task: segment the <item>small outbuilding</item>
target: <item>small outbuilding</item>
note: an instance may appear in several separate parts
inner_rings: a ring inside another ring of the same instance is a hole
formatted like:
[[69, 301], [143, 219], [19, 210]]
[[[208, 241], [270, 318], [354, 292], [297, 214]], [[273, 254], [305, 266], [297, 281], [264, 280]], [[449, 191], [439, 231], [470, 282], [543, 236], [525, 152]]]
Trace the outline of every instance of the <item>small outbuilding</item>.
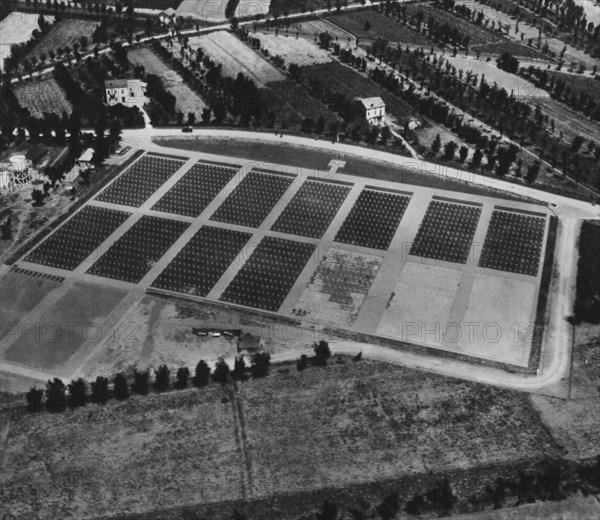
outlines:
[[238, 352], [243, 352], [241, 351], [252, 353], [256, 352], [262, 349], [263, 346], [262, 337], [246, 333], [239, 337], [237, 347]]

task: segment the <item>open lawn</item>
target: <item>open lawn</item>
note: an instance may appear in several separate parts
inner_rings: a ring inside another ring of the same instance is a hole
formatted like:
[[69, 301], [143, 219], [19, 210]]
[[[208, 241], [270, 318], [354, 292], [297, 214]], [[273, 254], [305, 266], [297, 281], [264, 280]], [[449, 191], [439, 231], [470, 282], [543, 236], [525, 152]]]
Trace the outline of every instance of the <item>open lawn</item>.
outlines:
[[264, 34], [259, 32], [252, 35], [260, 40], [262, 48], [267, 50], [271, 56], [280, 55], [284, 58], [286, 65], [294, 64], [300, 66], [312, 65], [331, 62], [332, 60], [329, 53], [307, 39], [301, 38], [296, 38], [296, 35], [290, 36], [268, 34]]
[[57, 22], [31, 51], [28, 56], [34, 56], [39, 59], [43, 52], [47, 57], [50, 50], [56, 52], [58, 48], [62, 48], [69, 47], [73, 52], [73, 44], [76, 43], [80, 44], [79, 38], [85, 35], [91, 48], [92, 35], [95, 28], [100, 24], [96, 21], [73, 18], [68, 17]]
[[44, 79], [39, 79], [29, 80], [23, 83], [13, 86], [13, 90], [19, 104], [24, 108], [28, 109], [32, 117], [41, 119], [45, 113], [52, 113], [61, 117], [65, 113], [70, 116], [72, 109], [72, 105], [67, 99], [64, 92], [52, 76]]
[[[38, 21], [38, 15], [34, 13], [25, 13], [14, 11], [0, 22], [0, 70], [3, 69], [3, 64], [4, 60], [10, 53], [10, 49], [11, 45], [27, 42], [31, 37], [32, 33], [35, 29], [39, 30]], [[54, 16], [45, 16], [45, 19], [50, 23], [54, 21]]]
[[[416, 489], [432, 485], [440, 471], [462, 470], [483, 464], [492, 473], [495, 466], [515, 465], [514, 472], [525, 462], [558, 455], [560, 451], [541, 424], [526, 395], [374, 362], [339, 360], [339, 364], [299, 372], [292, 366], [274, 369], [269, 377], [224, 387], [212, 383], [209, 387], [111, 402], [61, 414], [29, 414], [23, 411], [3, 412], [10, 421], [10, 432], [5, 442], [2, 478], [4, 508], [7, 513], [32, 519], [59, 518], [69, 519], [136, 513], [149, 517], [163, 509], [195, 505], [204, 506], [226, 500], [270, 498], [330, 487], [341, 493], [346, 486], [394, 481], [404, 504]], [[360, 497], [348, 491], [342, 507], [358, 506]], [[287, 508], [258, 518], [290, 518]], [[303, 499], [303, 508], [320, 506], [315, 497]], [[208, 518], [231, 518], [231, 505], [226, 513]], [[30, 501], [32, 490], [36, 490], [37, 508]]]
[[202, 112], [206, 105], [202, 99], [183, 82], [183, 78], [173, 70], [166, 65], [153, 51], [145, 47], [141, 47], [128, 52], [128, 58], [132, 65], [140, 65], [144, 67], [147, 74], [153, 74], [160, 77], [164, 88], [176, 97], [176, 102], [175, 109], [183, 113], [186, 118], [188, 113], [193, 112], [197, 121], [201, 121]]
[[259, 87], [269, 82], [282, 80], [286, 77], [260, 55], [227, 31], [219, 31], [203, 35], [189, 38], [189, 46], [195, 50], [200, 46], [208, 56], [222, 66], [222, 74], [235, 78], [240, 72], [255, 81]]

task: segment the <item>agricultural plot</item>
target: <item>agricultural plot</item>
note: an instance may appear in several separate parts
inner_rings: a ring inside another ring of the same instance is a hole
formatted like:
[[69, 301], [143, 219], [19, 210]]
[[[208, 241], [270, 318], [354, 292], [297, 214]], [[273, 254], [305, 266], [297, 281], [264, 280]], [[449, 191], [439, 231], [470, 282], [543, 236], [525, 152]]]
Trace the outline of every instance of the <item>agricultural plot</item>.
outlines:
[[412, 44], [426, 46], [430, 46], [431, 42], [426, 36], [406, 26], [396, 22], [391, 18], [371, 9], [364, 10], [355, 10], [340, 14], [331, 15], [327, 17], [328, 20], [358, 37], [359, 41], [363, 43], [374, 40], [378, 37], [383, 37], [391, 43]]
[[341, 250], [335, 250], [323, 258], [291, 313], [295, 315], [309, 318], [313, 316], [322, 322], [351, 327], [359, 313], [362, 304], [381, 265], [382, 257], [355, 253]]
[[[39, 29], [38, 22], [38, 15], [33, 13], [27, 13], [13, 11], [7, 17], [0, 21], [0, 70], [3, 70], [4, 59], [10, 55], [10, 47], [15, 44], [25, 43], [30, 39], [34, 30]], [[50, 23], [54, 22], [54, 17], [45, 15], [45, 19]]]
[[418, 231], [415, 241], [411, 247], [410, 254], [432, 259], [465, 264], [470, 253], [475, 232], [481, 212], [481, 206], [470, 206], [434, 200], [430, 204]]
[[284, 210], [271, 229], [276, 231], [314, 238], [321, 238], [327, 229], [351, 189], [347, 186], [317, 181], [307, 180], [300, 188], [294, 197]]
[[[225, 11], [229, 0], [183, 0], [177, 9], [177, 16], [188, 17], [206, 22], [219, 23], [227, 22]], [[269, 10], [270, 0], [239, 0], [235, 13], [236, 18], [252, 17], [267, 14]]]
[[38, 119], [42, 119], [45, 113], [52, 113], [62, 117], [63, 114], [71, 115], [72, 111], [72, 105], [67, 99], [63, 91], [54, 78], [50, 77], [40, 80], [36, 79], [28, 81], [24, 83], [13, 86], [13, 91], [20, 106], [28, 110], [31, 116]]
[[183, 162], [181, 161], [150, 156], [146, 155], [138, 161], [106, 189], [97, 196], [96, 200], [128, 206], [139, 207], [182, 166]]
[[386, 104], [386, 113], [401, 118], [411, 117], [416, 115], [414, 108], [374, 82], [364, 77], [354, 70], [344, 66], [337, 62], [300, 68], [301, 77], [309, 83], [309, 90], [320, 96], [324, 91], [338, 92], [348, 98], [352, 99], [356, 97], [381, 97]]
[[269, 82], [285, 80], [285, 76], [259, 54], [253, 50], [229, 32], [223, 31], [219, 31], [190, 38], [188, 44], [193, 49], [202, 48], [209, 57], [221, 65], [223, 75], [235, 78], [240, 72], [252, 80], [259, 86], [264, 86]]
[[80, 44], [79, 39], [83, 36], [87, 39], [91, 47], [91, 37], [95, 29], [100, 24], [96, 21], [66, 17], [52, 26], [48, 32], [29, 54], [29, 56], [34, 56], [39, 58], [43, 52], [46, 56], [51, 50], [55, 52], [59, 47], [63, 49], [67, 47], [73, 50], [73, 44]]
[[189, 224], [184, 222], [145, 215], [137, 222], [106, 252], [99, 259], [87, 272], [99, 276], [135, 283], [139, 282], [144, 276], [180, 236]]
[[529, 81], [514, 74], [508, 73], [498, 68], [495, 63], [478, 60], [473, 57], [455, 57], [449, 56], [444, 58], [458, 70], [468, 71], [469, 69], [480, 77], [484, 76], [486, 80], [490, 85], [495, 83], [500, 87], [504, 88], [508, 94], [517, 98], [540, 99], [549, 98], [549, 93], [537, 87]]
[[252, 254], [225, 290], [220, 299], [224, 301], [275, 312], [279, 309], [315, 249], [315, 244], [298, 242], [270, 237], [265, 237], [258, 245]]
[[483, 267], [533, 276], [537, 276], [546, 223], [546, 218], [544, 217], [495, 210], [492, 214], [480, 260], [479, 265]]
[[332, 59], [327, 51], [319, 47], [312, 42], [306, 39], [293, 36], [288, 36], [271, 34], [255, 33], [252, 36], [260, 40], [262, 48], [267, 50], [271, 56], [281, 55], [284, 59], [287, 65], [294, 64], [300, 66], [305, 66], [331, 62]]
[[194, 217], [198, 217], [208, 205], [233, 177], [236, 173], [237, 169], [224, 165], [197, 163], [153, 206], [152, 210]]
[[212, 216], [210, 220], [257, 228], [267, 216], [293, 181], [293, 177], [288, 176], [262, 173], [251, 171], [220, 206]]
[[181, 112], [186, 117], [191, 112], [195, 114], [197, 122], [201, 120], [202, 112], [207, 105], [200, 97], [183, 82], [183, 78], [176, 72], [163, 63], [161, 59], [149, 49], [145, 47], [141, 47], [128, 52], [127, 56], [131, 64], [135, 66], [140, 65], [144, 67], [146, 73], [155, 75], [160, 77], [164, 88], [174, 96], [176, 100], [175, 110]]
[[27, 256], [24, 260], [35, 263], [70, 270], [74, 269], [97, 249], [131, 214], [116, 210], [92, 206], [86, 206]]
[[210, 291], [239, 253], [244, 245], [252, 235], [234, 230], [203, 226], [152, 284], [155, 287], [198, 296], [207, 296]]
[[387, 250], [402, 218], [410, 200], [407, 196], [387, 192], [365, 189], [361, 193], [341, 227], [335, 239], [338, 242], [383, 250]]
[[272, 82], [267, 85], [285, 105], [289, 112], [283, 114], [289, 118], [290, 113], [299, 114], [298, 123], [302, 117], [307, 117], [316, 121], [322, 116], [327, 125], [337, 120], [339, 118], [323, 103], [309, 95], [303, 86], [291, 80], [287, 79], [283, 81]]

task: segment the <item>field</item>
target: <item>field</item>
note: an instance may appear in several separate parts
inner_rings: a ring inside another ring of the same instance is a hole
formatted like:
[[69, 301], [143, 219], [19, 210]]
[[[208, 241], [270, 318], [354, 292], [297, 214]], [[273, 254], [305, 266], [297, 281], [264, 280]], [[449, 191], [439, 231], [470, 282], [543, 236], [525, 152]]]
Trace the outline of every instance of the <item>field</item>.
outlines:
[[186, 118], [191, 111], [195, 114], [197, 122], [201, 120], [202, 112], [206, 105], [202, 99], [184, 83], [180, 75], [163, 63], [159, 57], [147, 48], [143, 47], [128, 51], [127, 55], [130, 62], [134, 66], [139, 65], [143, 66], [147, 74], [153, 74], [160, 77], [164, 88], [176, 97], [176, 102], [175, 109], [183, 113]]
[[110, 209], [88, 206], [79, 212], [57, 231], [53, 234], [25, 258], [26, 261], [70, 270], [74, 269], [98, 248], [130, 215], [129, 213]]
[[[4, 60], [10, 53], [10, 49], [11, 45], [27, 42], [31, 37], [33, 30], [39, 29], [38, 22], [38, 15], [31, 13], [25, 13], [14, 11], [0, 22], [0, 70], [2, 70]], [[45, 16], [45, 19], [51, 24], [54, 20], [54, 16]]]
[[151, 216], [143, 216], [120, 238], [110, 247], [88, 271], [89, 273], [109, 278], [131, 282], [139, 282], [144, 276], [186, 229], [189, 224], [181, 221], [163, 219]]
[[[190, 16], [195, 19], [208, 22], [223, 23], [227, 21], [225, 12], [228, 0], [183, 0], [177, 9], [177, 15], [185, 17]], [[269, 11], [269, 0], [240, 0], [235, 13], [236, 18], [253, 17], [259, 14], [264, 15]]]
[[484, 75], [487, 82], [491, 85], [495, 83], [506, 90], [509, 95], [513, 94], [516, 98], [539, 99], [546, 99], [550, 97], [548, 92], [542, 89], [538, 88], [532, 83], [514, 74], [508, 73], [498, 68], [494, 62], [487, 62], [483, 60], [478, 60], [473, 57], [458, 57], [447, 56], [446, 60], [459, 70], [465, 71], [470, 70], [475, 74], [479, 76]]
[[149, 156], [144, 156], [121, 176], [98, 195], [95, 200], [128, 206], [139, 207], [183, 165], [182, 161]]
[[74, 42], [79, 43], [79, 38], [84, 35], [88, 40], [90, 48], [92, 47], [92, 35], [95, 28], [99, 25], [97, 21], [86, 20], [73, 18], [66, 18], [56, 23], [33, 49], [28, 56], [35, 56], [39, 58], [42, 53], [48, 54], [51, 50], [55, 52], [59, 48], [69, 47], [72, 51]]
[[222, 75], [235, 78], [240, 72], [251, 79], [259, 86], [264, 86], [269, 82], [285, 80], [285, 76], [259, 54], [250, 48], [229, 32], [223, 31], [217, 31], [206, 35], [191, 37], [188, 44], [194, 50], [200, 47], [205, 51], [208, 56], [222, 66]]
[[[334, 486], [341, 491], [347, 486], [394, 479], [404, 503], [417, 489], [435, 477], [426, 473], [530, 461], [557, 455], [558, 450], [524, 394], [488, 387], [378, 363], [342, 361], [322, 370], [297, 371], [293, 369], [237, 385], [237, 389], [212, 385], [201, 391], [194, 389], [157, 396], [133, 397], [123, 403], [111, 402], [103, 408], [93, 404], [70, 413], [36, 415], [17, 412], [10, 415], [11, 432], [5, 446], [2, 479], [6, 512], [39, 520], [25, 494], [36, 488], [40, 508], [47, 517], [80, 518], [89, 516], [142, 513], [195, 504], [205, 507], [224, 500], [268, 498], [274, 500], [299, 494], [304, 508], [320, 506], [301, 492]], [[344, 507], [359, 506], [360, 501], [348, 488]], [[231, 518], [231, 505], [219, 515], [206, 513], [207, 518]], [[54, 455], [41, 467], [38, 459], [49, 450]], [[284, 518], [283, 513], [271, 515], [258, 518]], [[286, 466], [274, 465], [272, 460], [286, 461]], [[454, 434], [444, 434], [450, 423]]]
[[13, 86], [13, 91], [18, 102], [22, 107], [28, 109], [32, 117], [40, 119], [43, 118], [44, 113], [52, 113], [61, 117], [65, 113], [70, 116], [72, 109], [72, 105], [67, 99], [62, 89], [51, 76], [46, 79], [38, 80], [39, 79], [29, 80], [21, 84], [17, 84]]
[[416, 110], [384, 88], [364, 77], [357, 72], [336, 62], [318, 65], [301, 68], [301, 77], [309, 83], [311, 92], [317, 97], [327, 91], [338, 92], [351, 99], [358, 97], [381, 97], [386, 104], [386, 114], [400, 118], [406, 118], [416, 115]]
[[[327, 16], [328, 20], [348, 31], [356, 36], [359, 40], [359, 44], [370, 43], [378, 37], [383, 37], [391, 43], [396, 43], [418, 45], [429, 47], [432, 42], [424, 35], [406, 26], [396, 22], [391, 18], [371, 9], [366, 10], [357, 10], [341, 14], [336, 14]], [[370, 25], [370, 29], [365, 29], [365, 25], [368, 21]]]
[[331, 62], [332, 60], [329, 53], [307, 39], [281, 35], [277, 36], [273, 34], [265, 34], [258, 32], [251, 35], [260, 40], [262, 48], [267, 50], [271, 56], [281, 55], [284, 59], [287, 66], [294, 64], [300, 66], [304, 66]]
[[[328, 107], [318, 100], [309, 95], [306, 91], [303, 86], [289, 79], [282, 80], [284, 81], [271, 82], [266, 85], [285, 105], [289, 110], [292, 114], [298, 114], [297, 120], [307, 116], [316, 122], [321, 116], [325, 120], [326, 124], [336, 121], [338, 118]], [[294, 121], [288, 114], [284, 112], [288, 118], [291, 127]]]

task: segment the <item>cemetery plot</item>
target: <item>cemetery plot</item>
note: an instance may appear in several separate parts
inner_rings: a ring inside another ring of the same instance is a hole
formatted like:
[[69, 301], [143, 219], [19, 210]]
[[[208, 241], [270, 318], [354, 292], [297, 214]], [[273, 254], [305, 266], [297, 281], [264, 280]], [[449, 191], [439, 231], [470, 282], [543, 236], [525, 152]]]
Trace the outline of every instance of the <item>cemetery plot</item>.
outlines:
[[106, 189], [97, 196], [95, 200], [135, 207], [139, 207], [183, 165], [182, 161], [160, 158], [146, 155], [137, 162]]
[[432, 259], [465, 264], [468, 258], [476, 228], [480, 217], [481, 207], [451, 203], [437, 200], [433, 200], [428, 207], [427, 211], [418, 231], [415, 241], [411, 247], [410, 254]]
[[68, 270], [73, 270], [100, 246], [131, 214], [125, 212], [106, 208], [91, 206], [86, 206], [63, 225], [24, 259], [26, 261]]
[[299, 316], [313, 316], [321, 322], [351, 327], [354, 322], [381, 264], [382, 257], [337, 250], [325, 256], [320, 263], [291, 314]]
[[503, 211], [494, 210], [489, 225], [479, 263], [483, 267], [533, 276], [537, 276], [544, 235], [546, 221], [545, 217], [541, 217]]
[[256, 248], [253, 253], [226, 289], [220, 299], [224, 301], [276, 312], [283, 302], [315, 249], [315, 244], [297, 242], [271, 237], [265, 237]]
[[153, 283], [154, 287], [206, 297], [220, 278], [252, 235], [247, 233], [227, 229], [203, 226], [195, 235]]
[[233, 177], [238, 170], [224, 165], [197, 163], [151, 208], [154, 210], [194, 217], [199, 216], [202, 212]]
[[383, 250], [387, 250], [411, 198], [409, 197], [393, 193], [365, 189], [361, 193], [341, 227], [335, 239], [336, 241], [360, 246]]
[[91, 268], [86, 272], [99, 276], [136, 283], [140, 281], [143, 277], [179, 237], [188, 226], [188, 223], [145, 215], [128, 230]]
[[211, 220], [244, 226], [258, 228], [293, 181], [293, 177], [280, 175], [273, 175], [251, 171], [228, 197], [212, 216]]
[[336, 213], [350, 191], [350, 187], [317, 181], [305, 181], [291, 201], [286, 207], [271, 229], [276, 231], [314, 238], [321, 238], [329, 226]]

